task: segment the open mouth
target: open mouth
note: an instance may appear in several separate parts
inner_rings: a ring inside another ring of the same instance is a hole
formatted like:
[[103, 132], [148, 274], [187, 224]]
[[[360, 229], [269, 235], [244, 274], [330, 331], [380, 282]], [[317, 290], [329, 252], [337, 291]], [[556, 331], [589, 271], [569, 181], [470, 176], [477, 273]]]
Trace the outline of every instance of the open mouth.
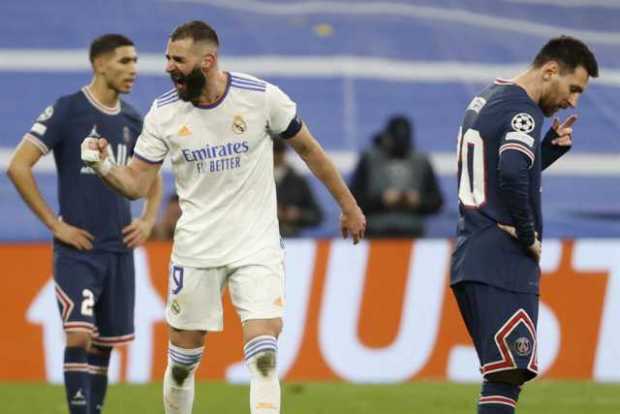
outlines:
[[172, 81], [177, 89], [181, 89], [185, 87], [186, 83], [186, 79], [185, 78], [182, 74], [178, 73], [171, 73], [170, 77]]

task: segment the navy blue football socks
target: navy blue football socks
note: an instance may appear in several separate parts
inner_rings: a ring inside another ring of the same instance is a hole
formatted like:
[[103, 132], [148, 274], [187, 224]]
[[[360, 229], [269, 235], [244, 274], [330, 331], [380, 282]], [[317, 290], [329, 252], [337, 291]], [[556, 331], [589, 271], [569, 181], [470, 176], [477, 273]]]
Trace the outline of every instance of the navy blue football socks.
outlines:
[[90, 391], [89, 414], [98, 414], [102, 412], [105, 397], [108, 383], [108, 378], [107, 374], [112, 348], [110, 347], [98, 347], [94, 347], [99, 353], [88, 353], [88, 360], [90, 379]]
[[505, 383], [493, 382], [487, 382], [485, 381], [482, 386], [481, 394], [478, 403], [478, 414], [514, 414], [519, 395], [521, 388], [520, 386]]
[[90, 383], [87, 352], [84, 348], [78, 347], [66, 347], [64, 357], [64, 379], [68, 405], [70, 414], [89, 414], [88, 409], [88, 405], [90, 394]]

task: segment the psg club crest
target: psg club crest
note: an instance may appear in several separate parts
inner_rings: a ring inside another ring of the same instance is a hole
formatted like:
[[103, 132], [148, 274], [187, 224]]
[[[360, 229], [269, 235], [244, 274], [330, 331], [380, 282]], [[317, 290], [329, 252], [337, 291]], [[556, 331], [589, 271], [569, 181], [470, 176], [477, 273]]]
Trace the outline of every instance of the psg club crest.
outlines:
[[515, 131], [524, 133], [528, 133], [534, 130], [535, 126], [535, 122], [533, 118], [530, 114], [526, 113], [519, 113], [513, 117], [511, 123], [512, 127]]
[[515, 340], [514, 345], [514, 349], [518, 356], [526, 356], [530, 354], [531, 350], [531, 344], [529, 338], [525, 337], [520, 337]]
[[232, 130], [234, 133], [239, 135], [244, 133], [247, 129], [247, 125], [245, 121], [241, 115], [236, 115], [233, 119], [232, 126]]

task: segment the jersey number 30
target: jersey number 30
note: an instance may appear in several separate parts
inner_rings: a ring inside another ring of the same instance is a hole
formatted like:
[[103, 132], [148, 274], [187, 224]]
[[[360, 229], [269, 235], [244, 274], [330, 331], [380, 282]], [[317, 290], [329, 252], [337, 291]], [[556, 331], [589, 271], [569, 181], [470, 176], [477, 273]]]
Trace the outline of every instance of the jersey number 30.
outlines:
[[459, 128], [459, 136], [457, 148], [458, 152], [458, 159], [460, 166], [459, 189], [459, 200], [464, 206], [477, 208], [484, 204], [486, 196], [485, 185], [484, 143], [478, 130], [472, 129], [468, 129], [462, 136]]

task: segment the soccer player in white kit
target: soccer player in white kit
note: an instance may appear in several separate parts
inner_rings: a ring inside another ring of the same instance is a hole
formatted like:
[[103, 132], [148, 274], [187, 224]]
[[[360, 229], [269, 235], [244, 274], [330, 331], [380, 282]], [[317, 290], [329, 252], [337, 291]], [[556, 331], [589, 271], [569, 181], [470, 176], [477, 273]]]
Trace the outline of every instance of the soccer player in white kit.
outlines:
[[206, 332], [223, 330], [221, 291], [228, 284], [233, 303], [242, 321], [245, 359], [251, 375], [250, 404], [252, 414], [280, 413], [280, 387], [276, 372], [277, 338], [281, 331], [284, 300], [283, 252], [279, 237], [273, 168], [272, 137], [279, 136], [287, 140], [314, 173], [326, 186], [341, 208], [341, 229], [344, 237], [351, 236], [356, 244], [364, 235], [366, 219], [332, 162], [298, 116], [295, 103], [276, 86], [249, 75], [222, 71], [218, 66], [218, 35], [209, 25], [201, 21], [191, 21], [176, 28], [168, 40], [166, 69], [176, 87], [156, 99], [145, 119], [144, 128], [136, 144], [134, 158], [127, 167], [113, 166], [106, 157], [107, 140], [87, 139], [82, 143], [82, 158], [115, 190], [132, 199], [144, 197], [166, 156], [171, 158], [182, 215], [176, 227], [171, 261], [166, 316], [169, 327], [168, 365], [164, 379], [164, 405], [167, 414], [190, 414], [194, 397], [194, 373], [203, 355]]

